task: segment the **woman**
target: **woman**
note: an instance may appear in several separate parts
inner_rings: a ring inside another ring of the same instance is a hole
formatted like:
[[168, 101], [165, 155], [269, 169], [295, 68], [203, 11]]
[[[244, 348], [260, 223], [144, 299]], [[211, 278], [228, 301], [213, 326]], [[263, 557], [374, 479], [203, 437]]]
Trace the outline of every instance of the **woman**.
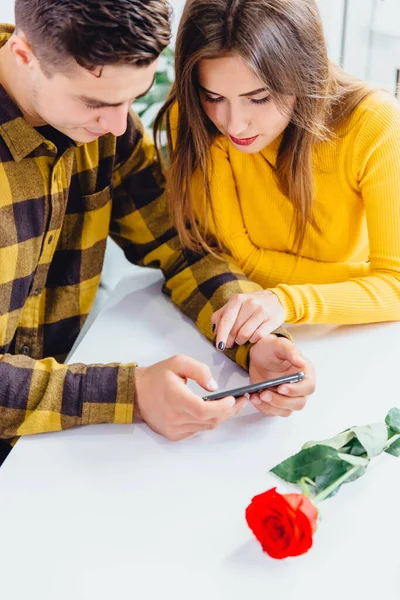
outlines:
[[172, 216], [183, 242], [190, 250], [225, 251], [235, 259], [246, 276], [259, 284], [261, 291], [237, 296], [213, 315], [218, 348], [255, 341], [284, 322], [351, 324], [400, 320], [400, 106], [386, 92], [375, 90], [349, 76], [329, 61], [321, 22], [315, 0], [188, 0], [181, 20], [176, 47], [176, 84], [156, 123], [157, 136], [164, 122], [168, 123], [170, 150], [169, 186]]

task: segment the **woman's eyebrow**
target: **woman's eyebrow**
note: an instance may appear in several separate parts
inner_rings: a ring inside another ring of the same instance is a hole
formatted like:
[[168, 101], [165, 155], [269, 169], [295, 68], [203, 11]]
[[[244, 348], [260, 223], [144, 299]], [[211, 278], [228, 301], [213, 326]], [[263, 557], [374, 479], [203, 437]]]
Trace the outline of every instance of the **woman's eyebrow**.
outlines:
[[[261, 88], [242, 94], [239, 95], [240, 97], [257, 95], [257, 94], [268, 91], [267, 88]], [[203, 86], [199, 84], [199, 88], [208, 93], [214, 95], [220, 96], [222, 95], [217, 93], [209, 90]]]

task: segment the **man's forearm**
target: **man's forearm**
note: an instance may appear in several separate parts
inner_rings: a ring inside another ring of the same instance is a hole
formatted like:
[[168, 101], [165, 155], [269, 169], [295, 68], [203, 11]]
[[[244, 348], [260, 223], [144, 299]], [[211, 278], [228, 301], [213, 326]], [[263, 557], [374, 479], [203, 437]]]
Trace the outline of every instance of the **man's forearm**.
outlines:
[[0, 360], [0, 437], [4, 439], [12, 438], [16, 436], [63, 430], [75, 426], [108, 422], [113, 423], [131, 423], [133, 419], [134, 403], [134, 364], [126, 365], [115, 364], [105, 365], [61, 365], [51, 358], [40, 360], [34, 360], [23, 356], [3, 355]]

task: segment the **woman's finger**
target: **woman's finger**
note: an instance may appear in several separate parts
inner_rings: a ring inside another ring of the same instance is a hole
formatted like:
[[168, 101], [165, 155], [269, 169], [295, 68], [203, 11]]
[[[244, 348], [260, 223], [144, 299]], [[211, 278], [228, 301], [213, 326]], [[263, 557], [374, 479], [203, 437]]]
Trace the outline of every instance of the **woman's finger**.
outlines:
[[226, 304], [222, 313], [215, 331], [216, 337], [216, 347], [221, 351], [225, 349], [229, 335], [237, 319], [242, 303], [239, 296], [234, 297]]
[[[251, 340], [255, 333], [265, 322], [266, 318], [265, 313], [261, 309], [257, 310], [252, 310], [247, 309], [245, 313], [247, 317], [245, 321], [244, 317], [240, 323], [236, 334], [234, 340], [239, 346]], [[242, 310], [239, 316], [241, 316]]]
[[213, 333], [216, 334], [220, 319], [222, 315], [224, 307], [222, 307], [213, 313], [211, 317], [212, 329]]
[[267, 337], [271, 333], [277, 329], [282, 323], [276, 322], [272, 316], [268, 320], [264, 320], [264, 322], [260, 324], [260, 326], [255, 330], [253, 334], [249, 340], [253, 345], [262, 339]]

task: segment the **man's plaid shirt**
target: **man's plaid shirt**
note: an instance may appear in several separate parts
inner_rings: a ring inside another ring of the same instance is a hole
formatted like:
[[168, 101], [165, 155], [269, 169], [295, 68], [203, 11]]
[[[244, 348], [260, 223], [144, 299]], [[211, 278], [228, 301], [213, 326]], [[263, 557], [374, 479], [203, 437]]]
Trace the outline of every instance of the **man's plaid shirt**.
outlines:
[[[209, 256], [190, 256], [183, 252], [176, 234], [170, 225], [162, 180], [155, 158], [154, 147], [137, 117], [130, 113], [126, 133], [118, 139], [110, 134], [88, 144], [76, 143], [50, 127], [36, 129], [29, 125], [4, 89], [0, 85], [0, 439], [10, 439], [20, 435], [59, 430], [80, 424], [107, 423], [132, 423], [134, 411], [134, 363], [102, 365], [63, 364], [89, 313], [98, 288], [108, 234], [120, 245], [131, 262], [162, 269], [166, 279], [164, 290], [187, 316], [195, 321], [202, 332], [211, 340], [211, 314], [234, 294], [259, 290], [259, 286], [247, 280], [235, 264]], [[240, 347], [232, 355], [243, 367], [246, 363], [248, 347]], [[13, 30], [9, 25], [0, 27], [0, 46], [6, 42]]]

